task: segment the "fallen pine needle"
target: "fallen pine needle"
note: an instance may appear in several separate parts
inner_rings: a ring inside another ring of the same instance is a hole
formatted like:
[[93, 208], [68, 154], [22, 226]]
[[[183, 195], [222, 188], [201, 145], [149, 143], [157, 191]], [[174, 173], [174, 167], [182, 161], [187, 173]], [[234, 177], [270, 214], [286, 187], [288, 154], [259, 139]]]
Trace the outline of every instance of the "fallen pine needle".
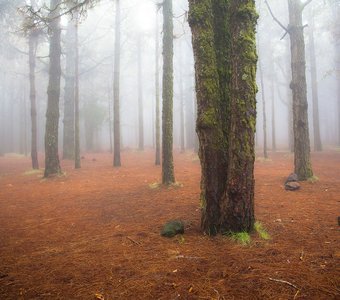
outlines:
[[295, 300], [297, 297], [300, 291], [299, 289], [295, 294], [293, 299]]
[[298, 290], [298, 287], [295, 285], [287, 281], [278, 279], [270, 278], [269, 279], [269, 280], [282, 283], [286, 284], [293, 287]]

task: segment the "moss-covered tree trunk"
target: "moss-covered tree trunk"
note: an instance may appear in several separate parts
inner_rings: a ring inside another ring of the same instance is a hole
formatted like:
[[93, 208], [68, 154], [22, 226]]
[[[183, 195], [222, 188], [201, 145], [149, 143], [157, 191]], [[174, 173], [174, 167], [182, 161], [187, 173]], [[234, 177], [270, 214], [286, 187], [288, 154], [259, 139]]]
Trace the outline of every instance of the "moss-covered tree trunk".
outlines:
[[304, 7], [299, 0], [288, 0], [289, 14], [289, 32], [291, 47], [291, 61], [292, 79], [291, 86], [293, 97], [293, 115], [294, 137], [294, 160], [295, 172], [298, 176], [299, 180], [305, 180], [313, 175], [310, 156], [310, 145], [308, 121], [308, 108], [307, 97], [306, 78], [305, 71], [306, 67], [305, 58], [305, 48], [304, 35], [302, 21], [302, 12]]
[[37, 32], [34, 30], [30, 32], [28, 39], [29, 49], [29, 71], [30, 93], [30, 103], [31, 107], [30, 111], [31, 115], [31, 151], [32, 169], [39, 169], [37, 145], [37, 112], [36, 97], [35, 74], [35, 69], [36, 63], [35, 59], [37, 47]]
[[115, 31], [115, 37], [114, 70], [114, 80], [113, 84], [114, 92], [113, 113], [114, 121], [114, 130], [113, 128], [114, 136], [114, 148], [113, 167], [117, 167], [121, 166], [120, 147], [121, 149], [120, 122], [120, 0], [116, 0], [116, 8]]
[[172, 0], [164, 0], [163, 5], [163, 86], [163, 99], [162, 122], [162, 184], [169, 185], [175, 182], [173, 159], [173, 19]]
[[318, 89], [317, 76], [317, 69], [315, 49], [314, 30], [314, 17], [312, 9], [309, 18], [309, 52], [310, 56], [311, 78], [312, 93], [313, 109], [313, 122], [314, 144], [314, 151], [322, 151], [322, 145], [320, 132], [319, 109]]
[[66, 60], [65, 77], [64, 100], [63, 141], [63, 159], [74, 159], [75, 150], [74, 152], [75, 134], [74, 130], [75, 126], [75, 122], [74, 118], [75, 114], [75, 52], [75, 25], [74, 20], [70, 19], [67, 26], [65, 38], [65, 54]]
[[50, 5], [51, 12], [49, 15], [50, 40], [49, 53], [50, 60], [49, 67], [49, 80], [47, 93], [48, 97], [46, 117], [45, 140], [45, 169], [44, 176], [47, 177], [50, 175], [61, 173], [58, 151], [58, 137], [59, 109], [60, 87], [61, 67], [60, 63], [61, 49], [60, 37], [61, 33], [60, 22], [60, 17], [58, 17], [60, 13], [60, 0], [51, 0]]
[[158, 12], [158, 8], [156, 5], [156, 16], [155, 21], [156, 19], [155, 30], [155, 99], [155, 106], [156, 104], [155, 111], [155, 142], [156, 146], [155, 157], [155, 165], [159, 165], [161, 164], [161, 160], [160, 153], [161, 155], [160, 137], [160, 96], [159, 75], [159, 56], [160, 58], [159, 51], [159, 33], [160, 35], [159, 29]]
[[201, 223], [202, 230], [208, 234], [225, 233], [231, 231], [251, 231], [254, 223], [254, 178], [253, 174], [254, 158], [255, 109], [256, 101], [255, 96], [257, 88], [255, 81], [257, 57], [256, 55], [255, 28], [257, 17], [255, 10], [255, 1], [248, 0], [218, 1], [205, 0], [199, 1], [190, 0], [189, 5], [189, 22], [191, 26], [195, 61], [197, 101], [197, 123], [196, 128], [199, 139], [199, 154], [202, 168], [201, 187], [202, 214]]

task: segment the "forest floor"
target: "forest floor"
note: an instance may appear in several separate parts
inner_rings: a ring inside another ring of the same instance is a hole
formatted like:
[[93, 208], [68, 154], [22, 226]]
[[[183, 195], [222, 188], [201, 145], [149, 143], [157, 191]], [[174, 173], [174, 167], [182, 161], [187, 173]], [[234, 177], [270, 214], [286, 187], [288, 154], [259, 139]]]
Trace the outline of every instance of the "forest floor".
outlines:
[[[340, 228], [337, 223], [340, 199], [340, 151], [312, 153], [314, 171], [319, 180], [315, 182], [303, 182], [300, 190], [295, 192], [284, 191], [283, 184], [292, 169], [293, 157], [287, 153], [270, 154], [270, 160], [257, 159], [255, 168], [256, 184], [255, 206], [257, 219], [261, 222], [271, 236], [269, 240], [262, 239], [256, 233], [252, 234], [250, 244], [243, 245], [225, 236], [209, 237], [201, 234], [199, 198], [200, 166], [197, 157], [192, 153], [175, 153], [175, 171], [179, 186], [170, 188], [158, 187], [155, 183], [160, 180], [160, 167], [153, 166], [154, 157], [151, 151], [142, 152], [124, 151], [122, 155], [123, 166], [118, 169], [112, 168], [111, 154], [86, 154], [80, 170], [74, 170], [71, 161], [61, 161], [65, 175], [45, 180], [40, 173], [30, 171], [30, 159], [24, 157], [10, 156], [0, 157], [0, 299], [235, 299], [340, 299]], [[160, 231], [163, 224], [172, 218], [185, 220], [186, 228], [184, 235], [168, 238], [160, 237]]]

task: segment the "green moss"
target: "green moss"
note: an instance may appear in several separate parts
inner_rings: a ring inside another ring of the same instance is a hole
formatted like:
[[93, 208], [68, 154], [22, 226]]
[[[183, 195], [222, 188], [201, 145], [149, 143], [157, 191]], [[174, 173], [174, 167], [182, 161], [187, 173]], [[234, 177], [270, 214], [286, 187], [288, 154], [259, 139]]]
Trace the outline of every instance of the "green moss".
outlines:
[[320, 180], [319, 179], [317, 176], [316, 176], [314, 175], [310, 177], [306, 180], [310, 183], [314, 183]]
[[242, 245], [247, 245], [251, 243], [251, 238], [249, 234], [250, 233], [244, 232], [228, 232], [224, 234], [224, 235], [228, 236], [231, 240], [241, 244]]
[[262, 239], [269, 240], [271, 238], [267, 231], [266, 230], [260, 222], [256, 221], [254, 225], [254, 229]]

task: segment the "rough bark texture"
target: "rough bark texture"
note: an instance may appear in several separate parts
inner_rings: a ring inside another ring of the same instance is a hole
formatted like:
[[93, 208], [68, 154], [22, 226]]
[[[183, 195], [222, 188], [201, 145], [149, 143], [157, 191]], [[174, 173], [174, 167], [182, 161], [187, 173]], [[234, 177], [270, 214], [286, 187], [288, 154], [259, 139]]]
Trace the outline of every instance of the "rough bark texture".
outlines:
[[211, 235], [233, 231], [251, 231], [254, 223], [254, 179], [253, 172], [254, 158], [255, 108], [256, 103], [255, 96], [257, 88], [255, 81], [256, 66], [257, 60], [255, 38], [255, 26], [257, 18], [254, 1], [245, 0], [239, 1], [218, 1], [204, 0], [198, 1], [190, 0], [189, 5], [189, 21], [192, 32], [196, 74], [197, 110], [197, 131], [199, 139], [199, 153], [202, 171], [201, 188], [201, 200], [202, 210], [201, 227], [204, 232]]
[[322, 151], [322, 145], [320, 132], [319, 111], [318, 89], [317, 76], [317, 69], [315, 49], [314, 32], [314, 18], [312, 10], [311, 10], [309, 18], [309, 52], [310, 56], [311, 76], [312, 95], [313, 109], [313, 122], [314, 144], [314, 151]]
[[28, 38], [29, 50], [29, 70], [30, 92], [30, 103], [31, 107], [30, 111], [31, 115], [31, 151], [32, 169], [39, 169], [38, 157], [37, 150], [37, 115], [36, 98], [35, 75], [35, 68], [36, 64], [35, 60], [37, 45], [37, 34], [35, 31], [31, 31]]
[[155, 141], [156, 145], [155, 160], [155, 165], [160, 165], [161, 163], [160, 153], [161, 149], [160, 142], [160, 97], [159, 76], [159, 34], [160, 34], [159, 30], [158, 13], [158, 9], [156, 5], [156, 16], [155, 37], [155, 95], [156, 99], [155, 100], [156, 104], [155, 113], [156, 114], [155, 119], [155, 135], [156, 137]]
[[61, 32], [60, 23], [60, 18], [58, 16], [60, 12], [59, 3], [60, 5], [60, 0], [51, 0], [50, 8], [51, 8], [49, 27], [51, 31], [49, 51], [50, 60], [49, 69], [49, 80], [47, 93], [48, 97], [46, 117], [45, 140], [45, 169], [44, 176], [47, 177], [50, 175], [61, 173], [58, 151], [58, 137], [59, 109], [60, 87], [61, 68], [60, 63], [61, 50], [60, 37]]
[[144, 149], [144, 123], [143, 102], [143, 97], [142, 76], [142, 52], [141, 35], [139, 35], [137, 39], [138, 57], [138, 122], [139, 126], [138, 128], [139, 134], [138, 149], [141, 151], [145, 150]]
[[163, 5], [163, 99], [162, 122], [162, 184], [169, 185], [175, 182], [173, 159], [173, 21], [172, 0], [164, 0]]
[[295, 172], [298, 176], [300, 180], [306, 180], [313, 175], [310, 156], [310, 146], [308, 120], [308, 106], [307, 99], [306, 78], [305, 71], [306, 67], [305, 58], [305, 48], [304, 35], [302, 23], [302, 15], [303, 7], [300, 0], [288, 0], [289, 14], [289, 33], [291, 45], [291, 62], [292, 78], [291, 87], [293, 95], [293, 115], [294, 137], [294, 160]]
[[67, 27], [65, 39], [66, 62], [65, 77], [64, 100], [64, 116], [63, 125], [64, 123], [63, 132], [63, 159], [74, 159], [75, 149], [74, 151], [75, 135], [75, 70], [75, 41], [76, 37], [74, 20], [69, 20]]
[[113, 115], [114, 119], [114, 148], [113, 167], [117, 167], [121, 166], [120, 150], [121, 146], [120, 133], [120, 78], [120, 0], [116, 0], [116, 8], [115, 31], [115, 42], [114, 65], [114, 80], [113, 84], [114, 92]]

